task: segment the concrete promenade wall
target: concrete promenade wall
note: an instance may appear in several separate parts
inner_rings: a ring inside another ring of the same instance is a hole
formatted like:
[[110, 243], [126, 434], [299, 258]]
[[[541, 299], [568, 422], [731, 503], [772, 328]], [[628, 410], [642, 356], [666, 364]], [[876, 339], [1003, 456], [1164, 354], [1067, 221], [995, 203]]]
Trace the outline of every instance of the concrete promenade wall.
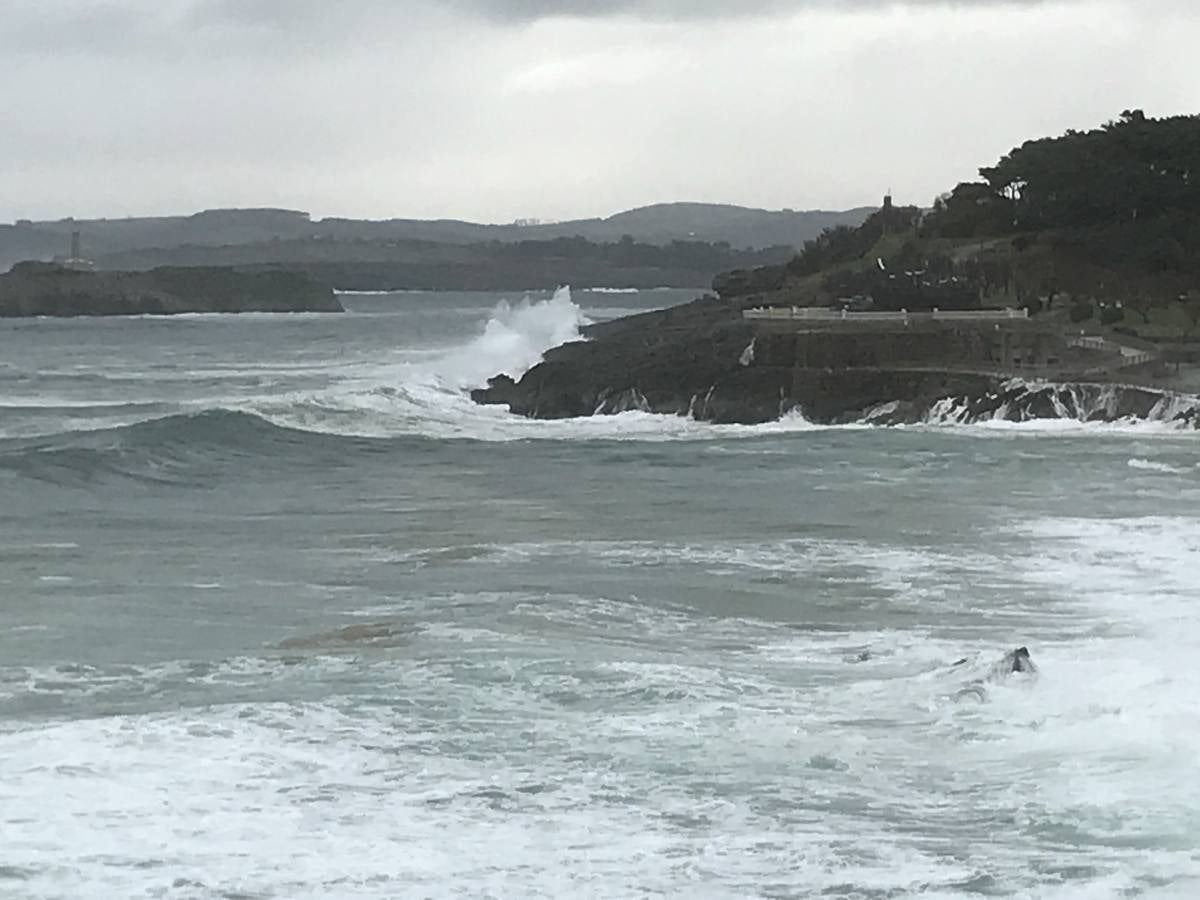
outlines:
[[847, 313], [825, 310], [823, 316], [800, 315], [795, 318], [743, 316], [757, 330], [755, 355], [757, 363], [807, 369], [945, 368], [964, 371], [1016, 371], [1060, 366], [1085, 350], [1068, 348], [1060, 329], [1044, 327], [1017, 311], [952, 311], [915, 314], [891, 313]]
[[742, 310], [743, 319], [754, 321], [809, 322], [838, 322], [867, 325], [872, 324], [922, 322], [956, 322], [975, 323], [1023, 321], [1028, 319], [1028, 309], [966, 310], [934, 310], [926, 312], [910, 312], [905, 310], [882, 312], [855, 312], [815, 307], [761, 307]]

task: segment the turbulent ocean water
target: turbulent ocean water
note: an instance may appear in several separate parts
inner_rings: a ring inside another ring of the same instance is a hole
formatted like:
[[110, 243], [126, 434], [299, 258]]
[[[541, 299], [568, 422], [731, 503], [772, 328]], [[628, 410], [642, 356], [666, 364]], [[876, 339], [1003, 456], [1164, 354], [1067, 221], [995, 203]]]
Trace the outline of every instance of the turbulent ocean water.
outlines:
[[[765, 427], [718, 426], [640, 414], [538, 423], [470, 403], [463, 391], [501, 370], [517, 375], [586, 322], [686, 299], [686, 294], [564, 292], [529, 297], [468, 294], [345, 296], [349, 314], [0, 321], [0, 896], [18, 898], [779, 897], [1192, 897], [1200, 895], [1200, 619], [1200, 481], [1195, 432], [1139, 422], [813, 427], [797, 416]], [[1025, 645], [1041, 671], [962, 695], [960, 688], [1008, 650]]]

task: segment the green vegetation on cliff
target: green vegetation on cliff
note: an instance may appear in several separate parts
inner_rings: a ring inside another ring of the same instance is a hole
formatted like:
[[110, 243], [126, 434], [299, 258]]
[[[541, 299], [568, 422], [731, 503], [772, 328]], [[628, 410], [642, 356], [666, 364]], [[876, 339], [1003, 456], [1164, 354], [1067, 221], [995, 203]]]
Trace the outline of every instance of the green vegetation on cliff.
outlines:
[[[1098, 129], [1029, 141], [979, 172], [982, 180], [964, 183], [935, 201], [932, 210], [887, 205], [857, 227], [830, 227], [786, 264], [720, 275], [713, 285], [724, 297], [757, 297], [767, 302], [821, 305], [859, 295], [899, 294], [898, 302], [917, 303], [950, 285], [959, 295], [955, 304], [1023, 305], [1036, 312], [1069, 304], [1077, 321], [1101, 315], [1109, 323], [1134, 327], [1176, 322], [1179, 334], [1198, 329], [1200, 313], [1200, 115], [1154, 119], [1129, 110]], [[1180, 306], [1180, 313], [1162, 314], [1170, 306]]]
[[[1200, 117], [1191, 115], [1152, 120], [1139, 111], [1126, 111], [1116, 120], [1088, 132], [1070, 131], [1060, 137], [1028, 141], [1002, 158], [997, 164], [980, 170], [983, 181], [960, 184], [952, 193], [940, 199], [925, 224], [928, 230], [950, 237], [965, 237], [1137, 223], [1141, 225], [1161, 219], [1177, 225], [1200, 213]], [[1133, 257], [1155, 268], [1178, 262], [1178, 254], [1160, 257], [1136, 252]], [[1138, 246], [1135, 251], [1168, 249]]]

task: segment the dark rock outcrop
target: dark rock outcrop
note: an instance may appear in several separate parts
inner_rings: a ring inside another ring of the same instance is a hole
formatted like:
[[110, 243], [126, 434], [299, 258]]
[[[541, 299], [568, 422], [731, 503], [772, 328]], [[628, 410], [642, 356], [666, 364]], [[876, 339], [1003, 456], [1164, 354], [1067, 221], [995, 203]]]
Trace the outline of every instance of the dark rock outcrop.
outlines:
[[[1020, 676], [1028, 683], [1036, 679], [1039, 671], [1026, 647], [1020, 647], [1007, 653], [989, 668], [984, 675], [970, 681], [953, 696], [959, 700], [970, 698], [984, 703], [988, 697], [987, 685], [1003, 683], [1010, 680], [1015, 676]], [[962, 667], [968, 664], [967, 658], [956, 662], [952, 668]]]
[[754, 336], [753, 327], [743, 321], [739, 310], [707, 296], [684, 306], [627, 317], [588, 329], [589, 340], [567, 344], [547, 352], [545, 359], [516, 382], [504, 375], [492, 380], [487, 388], [472, 393], [477, 402], [507, 404], [514, 412], [536, 418], [558, 418], [622, 412], [629, 409], [685, 415], [718, 422], [761, 422], [779, 417], [781, 399], [787, 399], [790, 371], [741, 365], [740, 358]]
[[8, 273], [0, 276], [0, 317], [57, 316], [165, 315], [187, 313], [293, 312], [344, 312], [332, 289], [304, 275], [286, 271], [241, 272], [226, 268], [161, 268], [146, 272], [106, 272], [80, 271], [46, 263], [19, 263]]
[[[705, 297], [686, 305], [612, 321], [589, 329], [586, 340], [554, 348], [518, 381], [502, 374], [471, 395], [479, 403], [508, 405], [513, 412], [533, 418], [559, 418], [621, 413], [630, 410], [690, 416], [707, 422], [755, 424], [773, 420], [795, 410], [814, 423], [870, 422], [887, 426], [923, 422], [961, 423], [995, 420], [1019, 421], [1056, 418], [1102, 421], [1136, 418], [1197, 423], [1200, 418], [1200, 398], [1114, 384], [1031, 381], [998, 372], [974, 371], [948, 352], [948, 359], [888, 367], [856, 363], [869, 336], [844, 346], [854, 348], [855, 359], [823, 354], [820, 368], [799, 361], [794, 336], [763, 332], [742, 318], [740, 306]], [[895, 335], [879, 335], [877, 349], [886, 349]]]

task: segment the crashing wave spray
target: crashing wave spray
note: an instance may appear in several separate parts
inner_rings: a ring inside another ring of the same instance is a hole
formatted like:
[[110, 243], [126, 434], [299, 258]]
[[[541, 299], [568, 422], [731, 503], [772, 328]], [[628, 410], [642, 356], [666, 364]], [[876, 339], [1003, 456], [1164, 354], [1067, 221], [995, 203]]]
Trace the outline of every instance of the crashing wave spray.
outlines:
[[567, 287], [560, 287], [549, 300], [535, 301], [527, 297], [515, 305], [503, 301], [493, 309], [481, 332], [468, 342], [431, 358], [375, 367], [320, 392], [255, 403], [245, 409], [276, 424], [306, 430], [347, 435], [386, 437], [409, 434], [437, 437], [495, 438], [499, 419], [510, 415], [504, 410], [477, 406], [465, 391], [485, 384], [489, 378], [502, 373], [517, 379], [541, 360], [545, 352], [559, 345], [581, 339], [581, 328], [590, 323]]
[[435, 364], [434, 371], [446, 384], [462, 389], [482, 386], [491, 377], [501, 373], [518, 378], [539, 362], [546, 351], [561, 344], [582, 339], [580, 329], [590, 322], [573, 300], [569, 287], [559, 287], [549, 301], [533, 302], [528, 298], [515, 305], [503, 302], [496, 307], [479, 337], [444, 357]]
[[434, 355], [359, 370], [325, 390], [261, 400], [240, 408], [279, 426], [337, 435], [386, 438], [410, 435], [440, 439], [461, 438], [490, 441], [541, 439], [663, 440], [750, 436], [815, 428], [796, 414], [763, 426], [717, 426], [683, 417], [654, 415], [646, 411], [649, 404], [639, 392], [630, 393], [618, 414], [566, 420], [543, 421], [514, 415], [506, 407], [475, 404], [467, 391], [502, 373], [517, 379], [540, 361], [549, 349], [582, 338], [581, 330], [590, 320], [574, 302], [569, 288], [560, 288], [549, 300], [497, 304], [480, 331], [469, 341]]

